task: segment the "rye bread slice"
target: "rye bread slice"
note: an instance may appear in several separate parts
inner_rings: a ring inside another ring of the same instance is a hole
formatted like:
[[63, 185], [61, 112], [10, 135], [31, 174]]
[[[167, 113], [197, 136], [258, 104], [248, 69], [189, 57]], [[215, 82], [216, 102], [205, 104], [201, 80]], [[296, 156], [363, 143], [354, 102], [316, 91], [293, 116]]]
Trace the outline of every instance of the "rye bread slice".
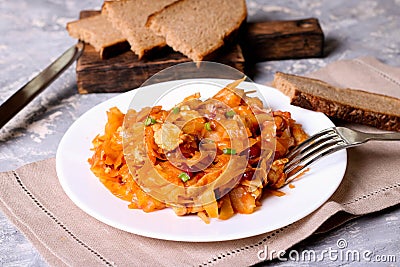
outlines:
[[112, 27], [104, 14], [99, 14], [90, 17], [81, 19], [67, 23], [66, 27], [68, 32], [71, 37], [78, 39], [90, 44], [94, 47], [96, 51], [100, 53], [100, 58], [105, 58], [109, 57], [112, 53], [117, 52], [113, 50], [120, 50], [121, 53], [127, 50], [127, 43], [125, 37], [119, 31]]
[[384, 95], [372, 93], [357, 89], [339, 88], [330, 85], [320, 80], [277, 72], [274, 77], [273, 86], [288, 96], [291, 104], [312, 110], [322, 112], [329, 116], [351, 122], [373, 126], [380, 129], [395, 131], [400, 131], [400, 99]]
[[146, 25], [157, 34], [165, 37], [167, 44], [175, 50], [182, 53], [194, 61], [201, 61], [218, 49], [224, 45], [224, 41], [232, 34], [236, 32], [246, 18], [247, 13], [245, 0], [183, 0], [174, 3], [155, 13], [149, 16]]
[[120, 1], [106, 1], [103, 6], [102, 11], [113, 26], [115, 28], [119, 30], [129, 43], [133, 52], [138, 55], [139, 59], [148, 51], [165, 46], [166, 44], [165, 38], [154, 33], [145, 26], [148, 16], [162, 9], [166, 6], [180, 0], [159, 0], [153, 1], [131, 0], [124, 0]]

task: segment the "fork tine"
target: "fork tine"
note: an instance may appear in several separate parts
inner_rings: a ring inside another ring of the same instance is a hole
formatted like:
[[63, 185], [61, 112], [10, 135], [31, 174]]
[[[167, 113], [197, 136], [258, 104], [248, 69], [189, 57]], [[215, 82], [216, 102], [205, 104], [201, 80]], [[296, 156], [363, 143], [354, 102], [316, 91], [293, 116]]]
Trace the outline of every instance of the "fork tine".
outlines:
[[325, 141], [325, 139], [330, 137], [331, 136], [335, 136], [336, 134], [335, 130], [332, 128], [327, 128], [317, 133], [306, 140], [300, 144], [286, 156], [289, 160], [289, 161], [293, 158], [297, 156], [298, 153], [304, 149], [307, 145], [315, 143], [316, 141], [321, 139], [322, 137]]
[[289, 158], [288, 156], [289, 162], [294, 162], [300, 158], [304, 158], [305, 157], [309, 154], [313, 153], [313, 152], [335, 143], [341, 140], [339, 136], [338, 135], [329, 133], [329, 135], [321, 136], [322, 137], [316, 139], [313, 143], [311, 143], [307, 146], [303, 147], [303, 149], [297, 150], [297, 152], [292, 155], [291, 154]]
[[286, 180], [285, 184], [287, 184], [294, 180], [303, 170], [313, 163], [322, 158], [328, 155], [343, 149], [349, 146], [350, 145], [346, 144], [343, 140], [338, 140], [335, 143], [328, 145], [324, 148], [319, 150], [313, 151], [315, 152], [306, 156], [308, 157], [304, 157], [299, 160], [295, 163], [290, 165], [290, 167], [285, 166], [285, 170], [284, 171], [287, 175], [288, 179]]
[[337, 136], [333, 136], [331, 137], [327, 137], [320, 140], [310, 145], [303, 150], [300, 150], [294, 158], [293, 156], [285, 166], [285, 169], [289, 171], [289, 172], [293, 169], [292, 166], [297, 165], [301, 162], [303, 162], [314, 155], [326, 150], [327, 149], [334, 146], [339, 144], [343, 144], [343, 140], [339, 137]]

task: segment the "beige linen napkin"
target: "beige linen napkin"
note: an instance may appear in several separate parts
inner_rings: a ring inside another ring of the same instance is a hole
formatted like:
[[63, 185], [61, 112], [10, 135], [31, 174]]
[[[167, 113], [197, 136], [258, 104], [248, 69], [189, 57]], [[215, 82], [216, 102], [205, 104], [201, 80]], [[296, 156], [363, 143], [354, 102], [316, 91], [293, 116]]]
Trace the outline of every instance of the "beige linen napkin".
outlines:
[[[400, 159], [400, 142], [373, 142], [348, 150], [348, 166], [343, 182], [333, 196], [315, 212], [299, 221], [283, 228], [262, 235], [234, 241], [203, 243], [188, 243], [158, 240], [139, 236], [116, 229], [100, 222], [83, 212], [66, 196], [58, 182], [55, 166], [55, 160], [51, 159], [27, 165], [17, 170], [0, 174], [0, 208], [34, 245], [49, 264], [56, 266], [92, 266], [96, 265], [121, 266], [246, 266], [260, 262], [257, 253], [267, 245], [269, 250], [286, 250], [318, 230], [325, 230], [343, 222], [341, 218], [348, 218], [377, 211], [400, 203], [400, 177], [399, 173]], [[400, 69], [391, 68], [371, 58], [364, 58], [355, 60], [336, 62], [315, 73], [313, 77], [329, 78], [329, 82], [348, 87], [376, 89], [380, 92], [399, 96], [400, 88]], [[359, 126], [350, 126], [368, 130], [375, 129]], [[339, 214], [347, 216], [340, 216], [332, 217]]]

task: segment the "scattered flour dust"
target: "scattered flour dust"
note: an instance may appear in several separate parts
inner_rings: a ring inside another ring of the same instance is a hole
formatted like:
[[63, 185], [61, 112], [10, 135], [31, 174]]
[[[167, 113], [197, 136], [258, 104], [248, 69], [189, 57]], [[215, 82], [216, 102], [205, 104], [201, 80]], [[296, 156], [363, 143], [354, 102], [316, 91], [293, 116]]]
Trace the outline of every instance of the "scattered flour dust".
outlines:
[[397, 221], [399, 218], [397, 216], [391, 215], [393, 216], [387, 216], [385, 219], [385, 221]]
[[49, 117], [43, 120], [32, 123], [28, 130], [31, 134], [30, 136], [33, 141], [40, 144], [45, 137], [54, 133], [53, 126], [54, 128], [54, 120], [58, 117], [62, 115], [62, 111], [57, 111], [49, 116]]
[[280, 6], [264, 5], [266, 6], [262, 6], [262, 10], [265, 12], [269, 13], [276, 12], [280, 12], [289, 14], [293, 14], [294, 13], [292, 9], [286, 7]]

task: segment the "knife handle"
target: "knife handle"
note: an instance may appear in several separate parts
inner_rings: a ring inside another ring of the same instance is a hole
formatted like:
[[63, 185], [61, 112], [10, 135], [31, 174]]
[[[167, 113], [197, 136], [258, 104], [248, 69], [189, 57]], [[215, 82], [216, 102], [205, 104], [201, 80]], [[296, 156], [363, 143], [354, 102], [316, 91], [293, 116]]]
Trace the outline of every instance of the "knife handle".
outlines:
[[84, 42], [80, 42], [67, 50], [58, 58], [45, 69], [35, 77], [27, 83], [17, 91], [0, 106], [0, 129], [21, 110], [42, 91], [47, 87], [61, 74], [77, 59], [79, 58], [82, 53], [84, 48]]

